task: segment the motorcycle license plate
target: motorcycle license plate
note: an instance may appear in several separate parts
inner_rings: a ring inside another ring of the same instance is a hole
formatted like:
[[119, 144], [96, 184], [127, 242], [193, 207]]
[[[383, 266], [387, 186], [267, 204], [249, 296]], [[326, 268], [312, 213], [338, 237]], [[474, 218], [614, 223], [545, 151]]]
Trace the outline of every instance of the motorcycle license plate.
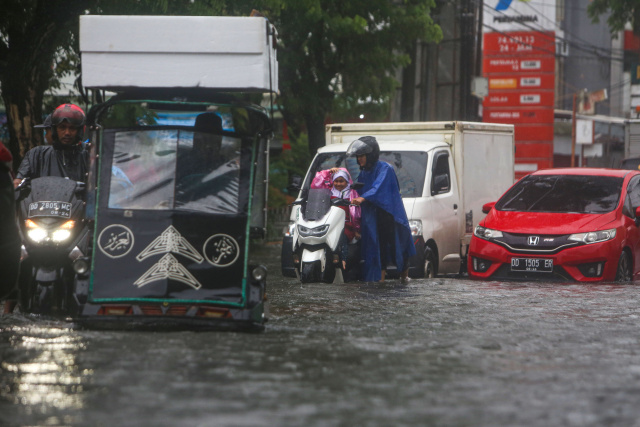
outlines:
[[553, 271], [553, 259], [526, 258], [511, 258], [511, 271], [538, 272], [549, 273]]
[[57, 217], [70, 218], [71, 214], [71, 210], [72, 204], [67, 202], [53, 201], [41, 201], [37, 202], [31, 203], [30, 202], [28, 212], [28, 217], [51, 216]]

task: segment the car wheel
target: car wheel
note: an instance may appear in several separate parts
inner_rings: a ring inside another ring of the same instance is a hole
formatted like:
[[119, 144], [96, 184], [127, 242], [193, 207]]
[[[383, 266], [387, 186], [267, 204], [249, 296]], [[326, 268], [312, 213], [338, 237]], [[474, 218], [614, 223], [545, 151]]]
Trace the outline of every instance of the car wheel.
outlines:
[[629, 258], [629, 256], [626, 251], [623, 250], [620, 257], [616, 274], [615, 282], [626, 282], [631, 280], [631, 268]]

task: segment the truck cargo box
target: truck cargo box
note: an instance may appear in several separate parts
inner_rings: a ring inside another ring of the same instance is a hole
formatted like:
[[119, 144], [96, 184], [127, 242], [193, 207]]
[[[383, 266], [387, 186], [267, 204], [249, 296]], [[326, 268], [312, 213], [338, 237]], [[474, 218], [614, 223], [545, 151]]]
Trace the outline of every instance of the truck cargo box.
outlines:
[[87, 15], [80, 17], [80, 47], [82, 58], [82, 77], [84, 87], [117, 91], [138, 87], [142, 88], [193, 87], [233, 91], [278, 92], [278, 74], [276, 52], [276, 30], [265, 18], [257, 17], [144, 16], [107, 16]]

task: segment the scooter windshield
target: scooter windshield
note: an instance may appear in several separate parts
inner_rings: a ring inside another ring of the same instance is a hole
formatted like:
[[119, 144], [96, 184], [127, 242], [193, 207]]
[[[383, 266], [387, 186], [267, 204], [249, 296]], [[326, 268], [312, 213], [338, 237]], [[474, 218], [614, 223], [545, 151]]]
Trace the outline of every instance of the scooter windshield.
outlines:
[[328, 189], [309, 189], [308, 196], [305, 208], [303, 212], [303, 218], [308, 221], [318, 220], [325, 216], [331, 206], [331, 191]]

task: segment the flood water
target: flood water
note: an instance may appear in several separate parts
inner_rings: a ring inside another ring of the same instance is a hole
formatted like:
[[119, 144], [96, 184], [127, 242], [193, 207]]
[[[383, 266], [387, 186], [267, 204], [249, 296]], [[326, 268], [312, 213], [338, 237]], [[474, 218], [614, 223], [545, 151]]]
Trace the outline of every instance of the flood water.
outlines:
[[87, 331], [61, 321], [12, 315], [0, 317], [0, 426], [54, 425], [130, 426], [405, 426], [640, 426], [640, 284], [569, 285], [540, 283], [485, 283], [453, 278], [414, 280], [405, 286], [394, 280], [381, 284], [304, 284], [279, 276], [279, 246], [269, 246], [259, 254], [269, 267], [270, 320], [264, 333]]

